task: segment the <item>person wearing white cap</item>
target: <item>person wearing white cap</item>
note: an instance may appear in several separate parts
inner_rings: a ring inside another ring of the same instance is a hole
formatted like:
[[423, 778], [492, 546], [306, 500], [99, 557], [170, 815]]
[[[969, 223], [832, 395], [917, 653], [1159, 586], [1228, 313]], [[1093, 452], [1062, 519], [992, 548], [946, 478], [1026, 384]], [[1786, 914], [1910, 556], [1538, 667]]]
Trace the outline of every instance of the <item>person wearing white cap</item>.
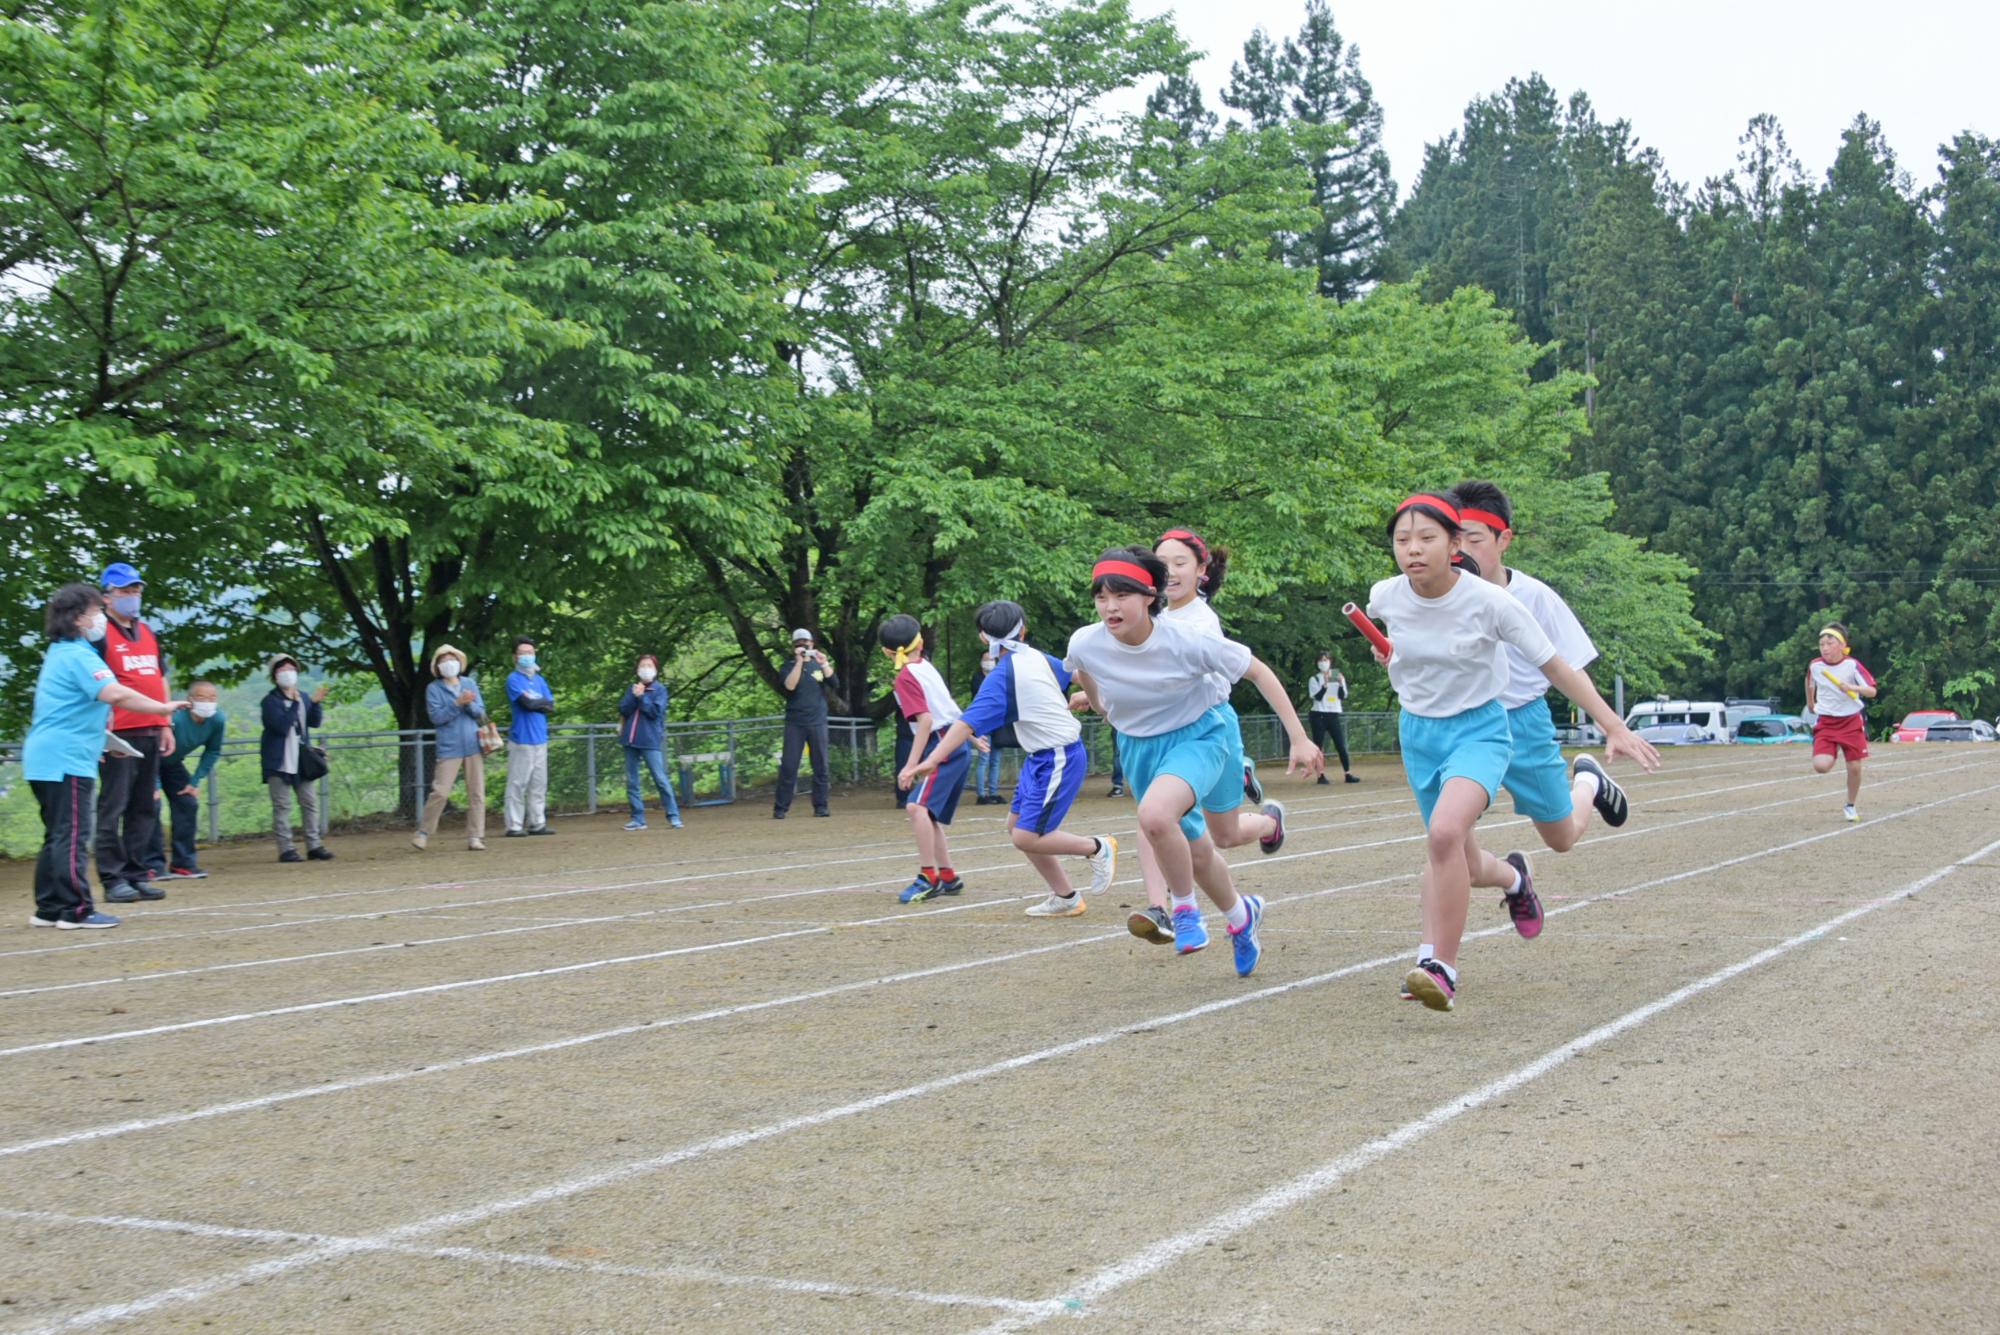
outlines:
[[825, 653], [817, 649], [811, 631], [800, 627], [791, 636], [792, 661], [779, 682], [786, 698], [784, 741], [774, 798], [773, 819], [786, 818], [797, 782], [801, 750], [809, 745], [813, 771], [812, 794], [815, 817], [829, 816], [830, 781], [826, 689], [836, 681], [836, 675]]

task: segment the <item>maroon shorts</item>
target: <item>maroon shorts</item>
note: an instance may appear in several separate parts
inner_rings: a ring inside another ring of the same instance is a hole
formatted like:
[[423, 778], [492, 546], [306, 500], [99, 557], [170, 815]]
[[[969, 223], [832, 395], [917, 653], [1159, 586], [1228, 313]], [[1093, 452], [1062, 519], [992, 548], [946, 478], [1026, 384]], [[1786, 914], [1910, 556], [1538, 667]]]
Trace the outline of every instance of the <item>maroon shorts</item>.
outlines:
[[1843, 716], [1822, 716], [1816, 721], [1813, 737], [1813, 752], [1815, 756], [1844, 754], [1848, 761], [1865, 759], [1869, 752], [1862, 714]]

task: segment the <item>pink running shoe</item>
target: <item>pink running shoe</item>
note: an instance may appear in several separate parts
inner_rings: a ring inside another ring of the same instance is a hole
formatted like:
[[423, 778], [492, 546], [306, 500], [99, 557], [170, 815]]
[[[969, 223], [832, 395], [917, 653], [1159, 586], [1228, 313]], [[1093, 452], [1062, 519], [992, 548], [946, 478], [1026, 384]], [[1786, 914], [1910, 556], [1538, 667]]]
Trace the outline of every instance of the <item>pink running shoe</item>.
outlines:
[[1434, 960], [1425, 960], [1405, 976], [1405, 987], [1413, 998], [1432, 1010], [1449, 1011], [1454, 1007], [1455, 987], [1442, 965]]
[[1542, 906], [1533, 889], [1532, 877], [1526, 856], [1518, 851], [1507, 854], [1502, 860], [1519, 871], [1522, 883], [1518, 894], [1503, 894], [1503, 902], [1519, 934], [1525, 939], [1534, 939], [1541, 933], [1544, 923]]

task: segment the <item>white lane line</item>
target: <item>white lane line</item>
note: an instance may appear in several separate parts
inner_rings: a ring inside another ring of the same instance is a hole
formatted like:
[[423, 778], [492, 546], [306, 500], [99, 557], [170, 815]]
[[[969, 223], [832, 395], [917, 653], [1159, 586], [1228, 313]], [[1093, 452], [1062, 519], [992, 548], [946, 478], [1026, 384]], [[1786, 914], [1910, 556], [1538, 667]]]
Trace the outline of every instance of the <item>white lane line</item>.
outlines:
[[[1218, 1000], [1174, 1013], [1128, 1024], [1054, 1046], [759, 1127], [716, 1136], [665, 1153], [592, 1172], [525, 1193], [455, 1210], [369, 1235], [334, 1239], [300, 1252], [122, 1302], [103, 1305], [36, 1329], [36, 1335], [91, 1328], [200, 1300], [299, 1269], [458, 1228], [639, 1178], [679, 1163], [809, 1129], [1104, 1046], [1122, 1038], [1314, 987], [1372, 969], [1408, 961], [1407, 951]], [[1664, 884], [1853, 833], [1913, 814], [2000, 789], [1998, 784], [1947, 797], [1702, 868], [1691, 869], [1645, 884]], [[1878, 902], [1850, 912], [1815, 930], [1819, 935], [1882, 905]], [[1466, 935], [1469, 940], [1513, 931], [1507, 924]], [[1609, 893], [1604, 898], [1631, 894], [1640, 885]]]
[[980, 1335], [1005, 1335], [1035, 1326], [1060, 1311], [1081, 1309], [1201, 1248], [1229, 1238], [1328, 1191], [1370, 1165], [1413, 1144], [1456, 1119], [1554, 1071], [1576, 1057], [1626, 1033], [1693, 998], [1827, 936], [1845, 926], [1934, 885], [1962, 867], [2000, 849], [1998, 840], [1961, 859], [1931, 872], [1889, 894], [1868, 902], [1630, 1011], [1579, 1036], [1511, 1072], [1433, 1108], [1428, 1113], [1288, 1181], [1184, 1233], [1161, 1240], [1105, 1268], [1051, 1303], [1052, 1310], [1008, 1318], [984, 1329]]
[[[1039, 1312], [1042, 1303], [1004, 1298], [785, 1278], [725, 1271], [684, 1264], [650, 1266], [465, 1247], [434, 1247], [403, 1245], [364, 1246], [364, 1250], [439, 1260], [466, 1261], [489, 1266], [510, 1266], [566, 1272], [756, 1289], [812, 1296], [837, 1296], [895, 1300], [940, 1306], [981, 1308], [1027, 1313]], [[292, 1245], [319, 1245], [360, 1240], [337, 1235], [222, 1226], [191, 1221], [112, 1215], [73, 1215], [60, 1212], [0, 1209], [0, 1218], [52, 1226], [92, 1226], [230, 1240]]]
[[[57, 954], [83, 950], [101, 950], [244, 933], [318, 926], [334, 922], [385, 919], [392, 916], [416, 915], [454, 909], [470, 909], [586, 894], [650, 888], [702, 880], [700, 874], [677, 877], [561, 888], [520, 895], [345, 913], [323, 914], [254, 925], [171, 933], [140, 933], [119, 937], [92, 934], [90, 940], [51, 946], [0, 951], [0, 957]], [[254, 907], [360, 896], [418, 893], [489, 882], [531, 879], [535, 873], [518, 876], [485, 878], [479, 882], [441, 882], [429, 886], [329, 892], [283, 899], [146, 911], [147, 920], [183, 913], [208, 917]], [[870, 888], [896, 883], [894, 878], [764, 896], [710, 901], [649, 912], [657, 913], [680, 912]], [[1405, 796], [1366, 804], [1334, 803], [1306, 811], [1352, 811], [1364, 806], [1396, 805], [1406, 810], [1386, 816], [1295, 827], [1297, 833], [1325, 831], [1406, 815], [1410, 800]], [[1824, 782], [1824, 776], [1807, 774], [1689, 795], [1702, 798], [1742, 788], [1797, 782]], [[1624, 781], [1626, 787], [1698, 781], [1674, 776], [1660, 775]], [[1691, 767], [1695, 771], [1760, 768], [1748, 763]], [[771, 866], [720, 873], [737, 876], [785, 869]], [[902, 853], [849, 861], [858, 862], [893, 860]], [[1878, 769], [1896, 768], [1911, 762], [1878, 762]], [[981, 848], [1002, 848], [1010, 846], [1000, 841]], [[1114, 832], [1129, 836], [1129, 829]], [[1016, 867], [1012, 862], [996, 866]]]

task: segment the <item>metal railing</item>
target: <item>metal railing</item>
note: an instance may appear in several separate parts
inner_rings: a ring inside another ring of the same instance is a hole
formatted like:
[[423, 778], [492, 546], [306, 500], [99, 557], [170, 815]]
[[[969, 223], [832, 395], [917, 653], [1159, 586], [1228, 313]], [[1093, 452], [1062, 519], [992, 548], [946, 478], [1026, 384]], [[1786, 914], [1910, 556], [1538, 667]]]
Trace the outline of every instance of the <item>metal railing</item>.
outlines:
[[[434, 729], [315, 732], [312, 739], [329, 752], [329, 773], [319, 780], [322, 819], [327, 825], [379, 819], [421, 808], [428, 794], [435, 755]], [[661, 746], [682, 804], [730, 801], [746, 790], [774, 785], [783, 743], [783, 715], [728, 720], [668, 722]], [[602, 805], [625, 801], [625, 749], [618, 739], [618, 723], [550, 724], [548, 805], [551, 812], [597, 812]], [[262, 775], [260, 737], [252, 734], [226, 737], [204, 787], [207, 838], [268, 833], [272, 814]], [[893, 724], [862, 718], [829, 719], [831, 776], [852, 785], [893, 779], [896, 747]], [[1355, 754], [1395, 750], [1396, 715], [1351, 712], [1346, 715], [1350, 749]], [[1261, 761], [1283, 759], [1288, 749], [1277, 717], [1262, 713], [1241, 718], [1246, 751]], [[1080, 719], [1092, 773], [1109, 772], [1114, 752], [1112, 729], [1098, 717]], [[1024, 754], [1016, 748], [1002, 748], [1000, 783], [1014, 783]], [[498, 804], [504, 791], [505, 750], [490, 757], [497, 772], [489, 783], [489, 803]], [[20, 743], [0, 741], [0, 764], [18, 757]], [[0, 842], [9, 852], [30, 836], [25, 828]], [[799, 781], [811, 784], [811, 760], [802, 757]], [[19, 809], [32, 822], [31, 800]]]

